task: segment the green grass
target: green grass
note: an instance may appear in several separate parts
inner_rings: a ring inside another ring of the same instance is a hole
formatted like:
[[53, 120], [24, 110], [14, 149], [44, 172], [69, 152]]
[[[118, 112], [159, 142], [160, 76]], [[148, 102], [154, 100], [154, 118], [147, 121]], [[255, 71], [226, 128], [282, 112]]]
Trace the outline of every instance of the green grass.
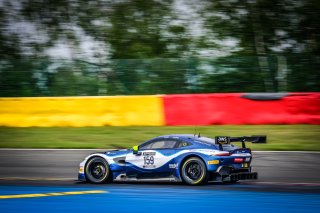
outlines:
[[217, 135], [243, 136], [264, 134], [268, 136], [268, 144], [254, 144], [248, 143], [248, 146], [254, 150], [307, 150], [312, 151], [316, 150], [320, 151], [320, 125], [231, 125], [220, 125], [218, 126], [197, 126], [195, 132], [195, 127], [191, 126], [169, 127], [85, 127], [78, 128], [66, 127], [35, 128], [37, 127], [27, 128], [18, 128], [0, 127], [0, 148], [120, 148], [131, 147], [152, 138], [160, 135], [178, 133], [190, 133], [199, 132], [204, 136], [213, 137]]

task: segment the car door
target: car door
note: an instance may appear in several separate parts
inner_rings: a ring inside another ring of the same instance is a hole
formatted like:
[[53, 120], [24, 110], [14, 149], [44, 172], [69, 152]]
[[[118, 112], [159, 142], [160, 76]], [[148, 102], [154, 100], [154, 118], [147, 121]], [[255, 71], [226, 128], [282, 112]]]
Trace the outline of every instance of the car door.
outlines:
[[174, 156], [175, 152], [176, 152], [175, 147], [178, 142], [176, 139], [162, 138], [160, 139], [156, 139], [145, 143], [139, 146], [139, 152], [135, 155], [132, 151], [126, 155], [126, 173], [128, 177], [145, 178], [154, 178], [152, 179], [170, 177], [174, 173], [176, 164]]

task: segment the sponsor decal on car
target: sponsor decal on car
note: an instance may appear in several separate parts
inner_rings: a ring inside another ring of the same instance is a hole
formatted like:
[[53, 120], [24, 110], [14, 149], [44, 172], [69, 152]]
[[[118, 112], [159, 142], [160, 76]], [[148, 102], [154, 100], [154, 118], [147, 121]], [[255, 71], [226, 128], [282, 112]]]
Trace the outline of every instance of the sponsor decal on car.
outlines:
[[210, 160], [212, 161], [208, 161], [209, 166], [210, 165], [215, 164], [219, 164], [219, 160]]
[[247, 163], [243, 163], [242, 166], [244, 168], [248, 168], [249, 166], [249, 164]]
[[176, 164], [169, 164], [169, 168], [177, 168], [178, 166], [177, 162]]
[[[154, 162], [154, 157], [152, 156], [156, 154], [155, 153], [152, 155], [147, 155], [143, 157], [144, 159], [144, 163], [143, 168], [155, 168], [156, 166], [154, 164], [155, 160]], [[146, 153], [145, 151], [144, 155]]]
[[156, 155], [156, 152], [143, 152], [143, 156], [152, 156]]

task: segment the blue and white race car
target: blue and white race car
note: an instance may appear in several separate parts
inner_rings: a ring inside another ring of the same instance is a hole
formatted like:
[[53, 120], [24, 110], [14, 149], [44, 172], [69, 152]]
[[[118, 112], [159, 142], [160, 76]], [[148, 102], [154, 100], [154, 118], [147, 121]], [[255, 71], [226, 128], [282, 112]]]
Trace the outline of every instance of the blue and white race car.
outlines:
[[[251, 150], [245, 146], [245, 142], [260, 143], [266, 143], [266, 136], [235, 137], [223, 136], [218, 136], [214, 138], [204, 137], [199, 135], [183, 134], [170, 135], [160, 136], [145, 142], [138, 146], [135, 146], [131, 149], [115, 150], [92, 154], [86, 157], [84, 161], [80, 163], [80, 167], [78, 177], [79, 181], [87, 181], [93, 183], [104, 183], [114, 181], [149, 181], [156, 182], [160, 181], [177, 182], [184, 182], [191, 185], [196, 185], [203, 184], [210, 181], [235, 182], [239, 180], [252, 179], [257, 179], [257, 173], [251, 171], [251, 163], [252, 159]], [[242, 142], [242, 148], [237, 147], [231, 142]]]

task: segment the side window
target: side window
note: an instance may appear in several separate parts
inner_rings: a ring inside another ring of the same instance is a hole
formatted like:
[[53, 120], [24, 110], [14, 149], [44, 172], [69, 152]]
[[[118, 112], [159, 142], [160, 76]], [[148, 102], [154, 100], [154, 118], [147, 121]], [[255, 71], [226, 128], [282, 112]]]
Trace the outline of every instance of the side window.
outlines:
[[178, 142], [174, 140], [156, 140], [158, 141], [151, 142], [146, 144], [139, 147], [141, 150], [152, 149], [170, 149], [175, 147]]
[[179, 141], [177, 145], [177, 149], [178, 148], [184, 147], [192, 145], [192, 143], [183, 141]]
[[150, 143], [144, 144], [139, 146], [139, 149], [143, 150], [148, 149], [150, 149], [152, 144], [153, 144], [151, 141]]

